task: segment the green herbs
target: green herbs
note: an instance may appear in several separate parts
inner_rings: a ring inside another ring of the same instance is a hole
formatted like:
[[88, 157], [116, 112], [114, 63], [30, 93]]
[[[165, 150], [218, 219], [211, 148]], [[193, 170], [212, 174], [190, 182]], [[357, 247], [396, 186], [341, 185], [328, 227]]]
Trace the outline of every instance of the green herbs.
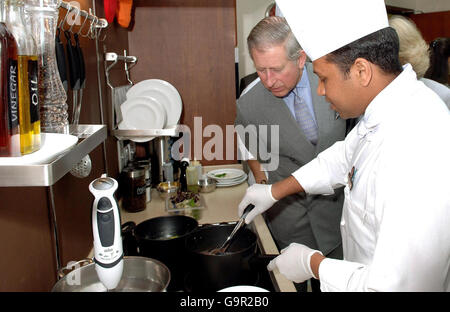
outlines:
[[215, 177], [220, 178], [222, 178], [226, 176], [226, 173], [222, 173], [220, 174], [215, 174]]
[[192, 198], [187, 202], [187, 206], [188, 205], [191, 207], [196, 207], [196, 203], [194, 198]]

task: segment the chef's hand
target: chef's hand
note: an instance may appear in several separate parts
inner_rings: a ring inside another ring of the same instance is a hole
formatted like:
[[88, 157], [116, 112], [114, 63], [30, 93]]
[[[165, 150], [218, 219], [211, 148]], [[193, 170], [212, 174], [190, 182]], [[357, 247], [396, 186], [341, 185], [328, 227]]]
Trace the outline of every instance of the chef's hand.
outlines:
[[310, 260], [312, 255], [316, 252], [322, 254], [320, 251], [311, 249], [304, 245], [296, 243], [291, 243], [288, 247], [281, 250], [281, 254], [270, 262], [267, 267], [268, 271], [272, 271], [276, 268], [288, 279], [294, 282], [299, 283], [303, 282], [313, 277], [316, 278], [313, 273], [311, 267]]
[[256, 216], [262, 213], [271, 207], [277, 200], [273, 198], [271, 190], [272, 185], [259, 184], [255, 184], [248, 188], [244, 197], [238, 207], [239, 209], [238, 211], [239, 217], [242, 216], [244, 210], [249, 204], [253, 204], [255, 206], [248, 214], [245, 219], [246, 224], [251, 223]]

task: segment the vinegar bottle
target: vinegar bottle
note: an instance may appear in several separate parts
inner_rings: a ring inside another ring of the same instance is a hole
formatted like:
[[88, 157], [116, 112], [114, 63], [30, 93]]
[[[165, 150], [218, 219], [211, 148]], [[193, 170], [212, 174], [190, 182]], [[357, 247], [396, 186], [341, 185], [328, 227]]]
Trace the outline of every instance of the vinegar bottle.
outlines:
[[20, 139], [20, 148], [21, 154], [28, 154], [33, 152], [39, 150], [41, 141], [40, 134], [39, 92], [38, 91], [38, 61], [36, 44], [24, 21], [24, 4], [22, 0], [5, 0], [6, 10], [5, 22], [13, 35], [17, 43], [18, 90], [19, 100], [19, 117]]
[[4, 23], [4, 5], [0, 2], [0, 102], [0, 156], [20, 156], [19, 118], [18, 109], [17, 76], [17, 46], [13, 36]]

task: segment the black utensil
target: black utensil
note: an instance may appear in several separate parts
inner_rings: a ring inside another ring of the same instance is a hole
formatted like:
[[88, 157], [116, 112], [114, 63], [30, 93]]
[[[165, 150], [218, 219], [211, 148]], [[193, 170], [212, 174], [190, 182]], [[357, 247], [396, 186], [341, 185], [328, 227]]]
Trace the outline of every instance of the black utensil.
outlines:
[[86, 79], [85, 70], [85, 66], [84, 57], [80, 44], [79, 40], [79, 36], [76, 32], [73, 36], [73, 37], [75, 41], [75, 46], [77, 53], [79, 64], [78, 63], [79, 70], [80, 88], [84, 88], [85, 84], [85, 77]]
[[245, 218], [250, 211], [254, 208], [254, 204], [249, 204], [244, 210], [244, 211], [238, 222], [231, 233], [227, 238], [223, 244], [218, 248], [215, 248], [210, 251], [210, 253], [215, 255], [217, 254], [221, 254], [225, 253], [233, 241], [236, 236], [236, 235], [241, 228], [245, 226]]
[[78, 53], [76, 49], [76, 46], [72, 44], [71, 35], [70, 31], [64, 31], [65, 36], [67, 40], [66, 45], [66, 49], [69, 67], [70, 86], [72, 90], [73, 95], [72, 106], [72, 124], [75, 124], [75, 117], [77, 109], [78, 99], [78, 91], [80, 88], [80, 77], [79, 62]]
[[85, 71], [85, 67], [84, 56], [80, 45], [79, 38], [78, 34], [76, 32], [73, 36], [75, 41], [75, 50], [77, 54], [78, 63], [79, 75], [79, 85], [80, 83], [79, 92], [79, 98], [76, 109], [75, 113], [74, 124], [78, 124], [79, 122], [80, 113], [82, 104], [83, 94], [83, 90], [85, 86], [85, 77], [86, 79]]
[[65, 36], [67, 40], [66, 45], [66, 50], [69, 67], [70, 86], [72, 90], [78, 90], [80, 87], [80, 76], [79, 65], [78, 54], [76, 50], [76, 46], [72, 44], [71, 36], [69, 31], [64, 31]]
[[56, 33], [55, 44], [55, 52], [56, 56], [59, 75], [65, 91], [67, 94], [68, 88], [67, 71], [66, 54], [65, 56], [64, 46], [61, 40], [60, 35], [60, 29], [58, 28]]

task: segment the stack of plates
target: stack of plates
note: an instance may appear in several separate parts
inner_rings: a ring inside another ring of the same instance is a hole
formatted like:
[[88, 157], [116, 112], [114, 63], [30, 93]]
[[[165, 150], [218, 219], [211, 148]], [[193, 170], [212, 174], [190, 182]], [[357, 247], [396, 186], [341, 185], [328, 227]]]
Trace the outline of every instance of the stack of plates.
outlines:
[[[126, 95], [127, 99], [121, 106], [121, 110], [123, 118], [122, 122], [117, 126], [121, 130], [136, 130], [159, 129], [169, 128], [177, 125], [181, 116], [182, 108], [182, 100], [176, 88], [166, 81], [157, 79], [149, 79], [140, 82], [133, 86], [128, 90]], [[145, 142], [150, 140], [154, 137], [132, 138], [137, 142]]]
[[217, 187], [224, 187], [237, 185], [247, 180], [247, 175], [244, 171], [237, 169], [218, 169], [216, 170], [208, 171], [207, 176], [216, 180], [217, 182]]

